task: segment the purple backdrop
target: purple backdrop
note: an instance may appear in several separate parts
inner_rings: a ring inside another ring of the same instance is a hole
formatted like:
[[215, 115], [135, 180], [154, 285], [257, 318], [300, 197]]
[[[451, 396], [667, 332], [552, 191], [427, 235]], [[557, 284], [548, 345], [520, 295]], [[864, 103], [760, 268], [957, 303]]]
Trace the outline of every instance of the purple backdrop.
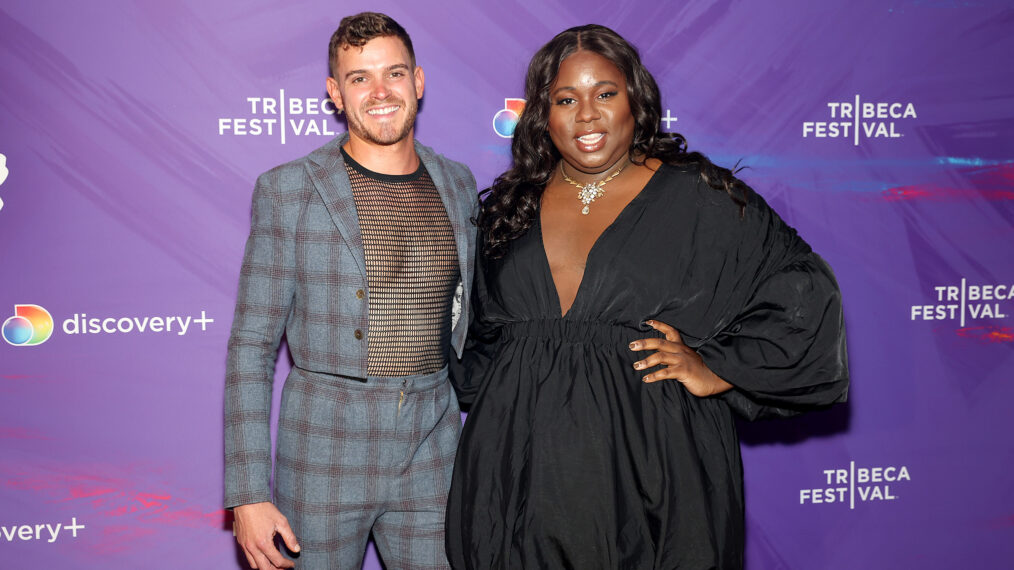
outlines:
[[742, 175], [834, 266], [845, 295], [853, 385], [848, 406], [794, 420], [741, 425], [746, 471], [749, 569], [1004, 568], [1014, 559], [1014, 449], [1010, 403], [1014, 398], [1014, 71], [1011, 3], [932, 1], [731, 2], [705, 1], [691, 3], [554, 1], [486, 3], [224, 1], [147, 3], [7, 1], [0, 10], [0, 307], [5, 336], [0, 351], [0, 565], [45, 568], [232, 568], [240, 562], [221, 503], [221, 417], [225, 351], [255, 175], [320, 145], [345, 127], [323, 108], [327, 39], [341, 17], [366, 8], [390, 13], [410, 31], [428, 82], [417, 135], [426, 143], [472, 167], [481, 187], [507, 166], [509, 141], [495, 133], [521, 96], [524, 66], [537, 48], [562, 29], [591, 21], [609, 25], [638, 45], [662, 89], [667, 127], [721, 163], [749, 165]]

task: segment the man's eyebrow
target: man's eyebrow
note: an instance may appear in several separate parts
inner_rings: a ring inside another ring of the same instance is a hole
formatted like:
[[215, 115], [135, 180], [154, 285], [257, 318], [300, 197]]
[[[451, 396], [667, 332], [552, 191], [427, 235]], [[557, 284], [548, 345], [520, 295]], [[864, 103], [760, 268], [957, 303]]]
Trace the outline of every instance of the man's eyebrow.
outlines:
[[[610, 85], [615, 87], [619, 87], [617, 83], [609, 80], [605, 80], [595, 83], [592, 88], [598, 87], [604, 85]], [[561, 86], [551, 92], [551, 96], [555, 96], [558, 92], [568, 90], [576, 90], [576, 88], [572, 86]]]
[[[364, 69], [355, 69], [347, 72], [344, 76], [346, 79], [353, 75], [368, 74], [370, 70]], [[389, 66], [385, 71], [389, 71], [388, 72], [399, 69], [409, 70], [409, 65], [402, 63]]]

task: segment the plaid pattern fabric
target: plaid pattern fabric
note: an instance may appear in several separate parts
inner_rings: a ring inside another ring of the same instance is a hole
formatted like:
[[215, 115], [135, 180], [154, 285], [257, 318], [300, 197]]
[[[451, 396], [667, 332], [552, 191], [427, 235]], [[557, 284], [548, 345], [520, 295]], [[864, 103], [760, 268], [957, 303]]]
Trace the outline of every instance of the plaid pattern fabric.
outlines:
[[[368, 311], [369, 295], [362, 242], [349, 179], [339, 150], [348, 138], [345, 133], [304, 158], [279, 166], [261, 175], [254, 190], [251, 228], [241, 271], [236, 309], [228, 349], [225, 401], [225, 507], [270, 500], [271, 453], [269, 420], [276, 355], [284, 332], [295, 367], [326, 374], [365, 378], [367, 367]], [[461, 316], [453, 322], [451, 345], [460, 356], [466, 331], [475, 248], [476, 229], [470, 220], [479, 212], [474, 179], [467, 167], [435, 154], [432, 150], [416, 142], [416, 150], [438, 190], [446, 208], [456, 242], [462, 282]]]
[[295, 369], [291, 372], [283, 390], [279, 424], [275, 495], [275, 503], [287, 517], [302, 546], [296, 567], [329, 569], [360, 568], [371, 528], [383, 560], [388, 568], [409, 569], [447, 568], [443, 534], [445, 505], [461, 423], [458, 408], [444, 369], [434, 374], [392, 378], [371, 377], [365, 382]]

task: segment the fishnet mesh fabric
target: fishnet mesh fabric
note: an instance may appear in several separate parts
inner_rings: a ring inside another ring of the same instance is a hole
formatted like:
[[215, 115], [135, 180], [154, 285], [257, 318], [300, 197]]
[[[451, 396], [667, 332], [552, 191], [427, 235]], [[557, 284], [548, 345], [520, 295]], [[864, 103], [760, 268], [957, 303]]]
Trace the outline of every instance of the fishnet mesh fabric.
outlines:
[[432, 180], [422, 165], [415, 173], [401, 176], [385, 175], [369, 171], [345, 154], [364, 247], [369, 293], [368, 375], [376, 376], [401, 376], [433, 373], [447, 363], [450, 332], [452, 298], [459, 279], [459, 268], [454, 236], [445, 208]]

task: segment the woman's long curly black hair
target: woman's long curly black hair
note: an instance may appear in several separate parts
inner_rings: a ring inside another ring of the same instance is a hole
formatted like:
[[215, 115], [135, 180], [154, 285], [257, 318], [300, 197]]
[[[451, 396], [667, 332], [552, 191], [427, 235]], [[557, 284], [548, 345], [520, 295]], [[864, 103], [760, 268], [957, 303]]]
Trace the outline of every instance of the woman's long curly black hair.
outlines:
[[539, 212], [542, 193], [560, 157], [548, 134], [548, 121], [551, 104], [550, 88], [564, 59], [579, 50], [591, 51], [609, 60], [625, 75], [628, 97], [635, 125], [630, 151], [630, 159], [640, 164], [650, 157], [666, 163], [696, 169], [709, 186], [727, 192], [743, 213], [746, 202], [746, 186], [734, 176], [733, 171], [716, 165], [699, 152], [687, 152], [686, 140], [680, 134], [660, 132], [661, 100], [657, 83], [642, 63], [636, 48], [611, 29], [598, 25], [584, 25], [561, 32], [535, 54], [528, 68], [525, 86], [526, 106], [515, 129], [511, 148], [513, 160], [511, 168], [499, 176], [486, 192], [478, 223], [484, 237], [483, 253], [493, 259], [504, 256], [508, 243], [521, 236], [530, 228]]

